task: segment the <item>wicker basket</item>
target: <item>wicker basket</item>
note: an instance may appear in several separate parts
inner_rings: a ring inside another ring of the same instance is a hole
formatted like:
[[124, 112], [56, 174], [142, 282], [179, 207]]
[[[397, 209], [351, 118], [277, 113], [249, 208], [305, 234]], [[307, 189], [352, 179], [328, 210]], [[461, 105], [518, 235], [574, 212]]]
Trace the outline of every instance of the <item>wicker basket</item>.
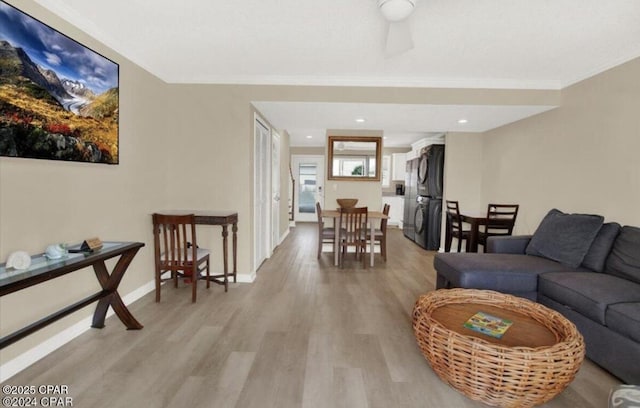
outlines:
[[[491, 291], [466, 289], [436, 290], [419, 298], [413, 312], [413, 326], [416, 339], [423, 354], [440, 378], [468, 397], [491, 405], [505, 407], [530, 407], [547, 402], [563, 391], [574, 378], [584, 358], [585, 348], [583, 338], [574, 325], [559, 313], [532, 301]], [[467, 336], [451, 331], [431, 317], [433, 311], [446, 304], [470, 302], [489, 305], [516, 312], [530, 317], [549, 329], [556, 337], [556, 344], [546, 347], [510, 347], [489, 342], [473, 336]]]

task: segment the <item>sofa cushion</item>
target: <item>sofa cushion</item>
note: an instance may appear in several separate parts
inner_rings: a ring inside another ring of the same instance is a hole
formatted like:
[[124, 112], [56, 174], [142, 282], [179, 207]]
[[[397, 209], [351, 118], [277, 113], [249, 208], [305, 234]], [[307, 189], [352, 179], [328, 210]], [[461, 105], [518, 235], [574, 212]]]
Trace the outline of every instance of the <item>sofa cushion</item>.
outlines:
[[533, 235], [526, 250], [526, 254], [545, 257], [574, 268], [580, 265], [603, 223], [604, 218], [598, 215], [580, 214], [566, 214], [556, 209], [552, 209], [544, 218]]
[[640, 228], [628, 226], [624, 226], [614, 243], [610, 256], [607, 259], [605, 270], [606, 273], [634, 281], [640, 284]]
[[634, 302], [632, 303], [621, 303], [613, 305], [610, 305], [606, 312], [606, 325], [611, 329], [630, 338], [635, 341], [640, 343], [640, 302]]
[[539, 293], [568, 307], [601, 324], [605, 325], [605, 315], [608, 305], [627, 302], [640, 302], [640, 285], [618, 277], [606, 274], [593, 272], [551, 272], [540, 275], [538, 288]]
[[603, 272], [606, 260], [621, 229], [620, 224], [613, 222], [603, 224], [590, 247], [582, 262], [582, 266], [597, 272]]
[[507, 293], [537, 291], [538, 273], [566, 270], [566, 267], [554, 261], [539, 257], [514, 254], [497, 254], [489, 253], [485, 254], [469, 253], [437, 253], [434, 259], [434, 266], [438, 273], [456, 287], [480, 289], [489, 289]]

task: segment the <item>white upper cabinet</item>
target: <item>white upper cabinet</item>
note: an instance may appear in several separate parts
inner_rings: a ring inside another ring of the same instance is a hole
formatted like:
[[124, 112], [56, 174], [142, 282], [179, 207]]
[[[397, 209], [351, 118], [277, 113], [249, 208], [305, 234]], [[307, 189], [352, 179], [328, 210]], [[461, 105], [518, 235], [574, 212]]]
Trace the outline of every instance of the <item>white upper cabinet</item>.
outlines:
[[406, 163], [406, 153], [393, 153], [392, 155], [393, 161], [392, 159], [393, 164], [392, 173], [392, 180], [397, 181], [405, 181]]

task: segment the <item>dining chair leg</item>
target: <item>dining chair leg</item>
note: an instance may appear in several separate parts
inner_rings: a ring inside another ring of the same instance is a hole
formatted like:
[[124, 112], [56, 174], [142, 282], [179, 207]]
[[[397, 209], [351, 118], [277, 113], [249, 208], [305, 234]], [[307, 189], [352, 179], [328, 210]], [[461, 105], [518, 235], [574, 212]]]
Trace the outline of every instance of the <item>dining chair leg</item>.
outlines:
[[[210, 265], [209, 258], [207, 258], [206, 265], [206, 286], [208, 290], [210, 287]], [[225, 290], [226, 292], [226, 287]]]
[[386, 242], [386, 238], [384, 237], [382, 237], [381, 242], [381, 250], [383, 258], [383, 259], [386, 263], [387, 259]]
[[161, 291], [160, 280], [160, 273], [158, 269], [156, 269], [155, 277], [155, 281], [156, 295], [155, 300], [156, 302], [160, 302]]
[[194, 261], [194, 266], [191, 271], [192, 291], [192, 303], [196, 303], [197, 289], [197, 281], [199, 280], [197, 274], [198, 268], [195, 262]]
[[367, 243], [365, 239], [362, 243], [362, 254], [363, 268], [366, 268], [366, 260], [367, 262], [366, 249]]

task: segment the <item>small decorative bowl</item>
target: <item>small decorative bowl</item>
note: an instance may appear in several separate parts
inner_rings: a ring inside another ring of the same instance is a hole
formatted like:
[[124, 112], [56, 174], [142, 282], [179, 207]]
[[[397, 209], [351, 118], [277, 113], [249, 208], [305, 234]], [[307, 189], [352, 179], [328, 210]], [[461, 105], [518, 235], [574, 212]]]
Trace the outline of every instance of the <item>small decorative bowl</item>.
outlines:
[[353, 207], [357, 204], [358, 200], [359, 199], [349, 198], [340, 198], [335, 200], [337, 201], [337, 202], [341, 208], [349, 208]]

